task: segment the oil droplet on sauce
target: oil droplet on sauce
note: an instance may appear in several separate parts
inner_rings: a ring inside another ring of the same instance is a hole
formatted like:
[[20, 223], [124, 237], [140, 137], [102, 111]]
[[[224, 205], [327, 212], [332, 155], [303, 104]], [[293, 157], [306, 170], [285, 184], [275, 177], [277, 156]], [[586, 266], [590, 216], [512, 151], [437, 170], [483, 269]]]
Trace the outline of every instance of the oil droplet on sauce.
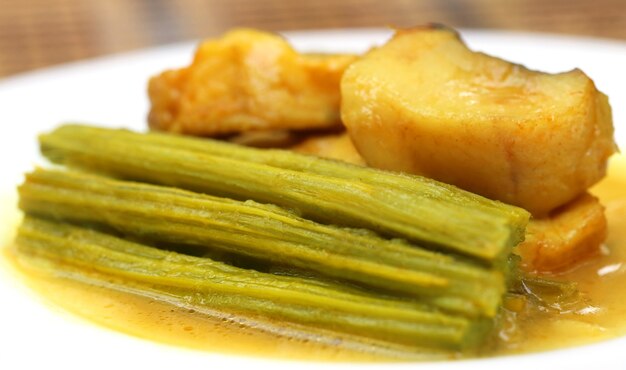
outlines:
[[[369, 352], [337, 342], [312, 340], [303, 337], [295, 338], [261, 330], [252, 329], [238, 322], [205, 314], [150, 298], [44, 274], [27, 268], [14, 261], [25, 281], [52, 304], [60, 306], [97, 324], [135, 336], [172, 345], [215, 352], [279, 358], [339, 361], [382, 361], [411, 359], [392, 352]], [[626, 157], [620, 156], [612, 159], [608, 177], [591, 190], [605, 206], [609, 227], [609, 235], [602, 253], [559, 275], [563, 279], [575, 282], [590, 304], [574, 312], [530, 316], [515, 323], [515, 333], [511, 336], [506, 332], [500, 332], [501, 341], [484, 355], [498, 355], [548, 350], [594, 342], [626, 334], [626, 250]], [[5, 253], [11, 260], [16, 258], [9, 253]]]

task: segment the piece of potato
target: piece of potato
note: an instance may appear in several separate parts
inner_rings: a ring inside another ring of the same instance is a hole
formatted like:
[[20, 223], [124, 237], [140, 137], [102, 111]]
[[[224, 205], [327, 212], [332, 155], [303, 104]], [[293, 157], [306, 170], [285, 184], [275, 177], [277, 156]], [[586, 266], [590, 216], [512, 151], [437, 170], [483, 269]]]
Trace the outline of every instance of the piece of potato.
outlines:
[[365, 162], [356, 150], [347, 132], [343, 131], [338, 133], [334, 133], [310, 135], [306, 139], [291, 147], [289, 149], [300, 153], [314, 155], [325, 158], [335, 159], [364, 166]]
[[281, 37], [274, 34], [245, 29], [228, 32], [220, 39], [205, 41], [200, 45], [190, 66], [180, 69], [166, 71], [150, 79], [148, 90], [151, 103], [149, 122], [150, 128], [194, 135], [211, 136], [258, 130], [304, 129], [336, 127], [340, 126], [339, 109], [340, 94], [339, 89], [340, 78], [346, 66], [356, 58], [351, 55], [327, 55], [299, 54]]
[[566, 205], [552, 212], [548, 217], [531, 220], [526, 229], [526, 239], [517, 247], [516, 252], [522, 259], [522, 268], [527, 271], [550, 272], [564, 269], [598, 252], [607, 235], [607, 222], [603, 207], [596, 198], [587, 192]]
[[541, 73], [485, 54], [470, 51], [453, 30], [438, 27], [426, 27], [398, 31], [387, 44], [372, 51], [348, 67], [342, 79], [342, 118], [358, 150], [370, 166], [425, 175], [504, 202], [520, 206], [539, 216], [571, 200], [604, 176], [607, 158], [615, 151], [611, 113], [607, 97], [597, 90], [592, 80], [579, 70], [556, 74]]
[[284, 130], [270, 130], [266, 131], [245, 131], [227, 138], [228, 141], [236, 144], [260, 148], [287, 148], [298, 143], [301, 139], [300, 135], [294, 131]]
[[365, 166], [365, 162], [359, 154], [353, 144], [348, 134], [345, 130], [339, 131], [315, 131], [311, 132], [299, 131], [275, 130], [277, 131], [250, 131], [241, 133], [228, 138], [230, 142], [242, 145], [263, 148], [281, 148], [294, 151], [299, 153], [312, 155], [324, 158], [334, 159]]

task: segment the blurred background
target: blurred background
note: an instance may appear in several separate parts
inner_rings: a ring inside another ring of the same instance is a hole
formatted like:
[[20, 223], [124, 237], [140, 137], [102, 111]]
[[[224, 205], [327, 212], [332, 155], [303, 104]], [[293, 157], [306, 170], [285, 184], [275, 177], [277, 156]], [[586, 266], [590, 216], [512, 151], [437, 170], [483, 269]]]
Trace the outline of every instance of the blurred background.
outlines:
[[0, 78], [61, 63], [186, 40], [193, 40], [217, 35], [232, 27], [244, 26], [276, 31], [329, 28], [407, 26], [432, 22], [444, 23], [454, 27], [541, 32], [626, 40], [626, 0], [346, 0], [96, 0], [0, 0]]

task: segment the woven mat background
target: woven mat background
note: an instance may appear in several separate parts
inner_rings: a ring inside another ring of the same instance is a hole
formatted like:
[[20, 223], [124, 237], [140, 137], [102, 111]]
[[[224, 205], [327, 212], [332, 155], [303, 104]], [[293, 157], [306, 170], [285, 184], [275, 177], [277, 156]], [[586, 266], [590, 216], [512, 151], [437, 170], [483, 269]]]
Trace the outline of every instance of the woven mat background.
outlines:
[[626, 0], [332, 0], [147, 0], [0, 0], [0, 77], [70, 61], [180, 41], [214, 36], [232, 27], [247, 26], [270, 30], [284, 30], [326, 28], [406, 26], [431, 22], [440, 22], [456, 27], [515, 30], [601, 37], [626, 40]]

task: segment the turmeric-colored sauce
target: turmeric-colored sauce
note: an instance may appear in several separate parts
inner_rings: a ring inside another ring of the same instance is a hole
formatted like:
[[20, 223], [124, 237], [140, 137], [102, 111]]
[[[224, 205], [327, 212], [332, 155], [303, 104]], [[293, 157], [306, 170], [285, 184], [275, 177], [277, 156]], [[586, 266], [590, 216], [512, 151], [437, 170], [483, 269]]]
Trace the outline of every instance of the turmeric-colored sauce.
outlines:
[[[368, 347], [332, 338], [280, 335], [275, 332], [251, 328], [235, 320], [227, 320], [222, 317], [199, 312], [149, 298], [100, 286], [94, 286], [60, 277], [21, 263], [8, 247], [4, 253], [24, 281], [50, 304], [59, 306], [96, 324], [148, 340], [184, 347], [215, 352], [277, 358], [338, 361], [375, 361], [404, 360], [418, 357], [411, 354], [404, 356], [398, 352], [381, 350], [370, 351]], [[576, 282], [585, 303], [563, 313], [541, 312], [518, 319], [513, 326], [515, 330], [501, 332], [484, 355], [501, 355], [541, 351], [590, 343], [626, 334], [626, 250], [626, 156], [613, 158], [608, 177], [591, 190], [605, 206], [609, 227], [609, 234], [601, 253], [556, 276], [557, 279]], [[16, 210], [14, 215], [4, 217], [16, 226], [20, 217]], [[2, 238], [8, 238], [5, 232]]]
[[586, 344], [620, 336], [626, 334], [626, 156], [621, 155], [612, 158], [608, 176], [590, 191], [598, 197], [605, 208], [608, 225], [608, 236], [599, 254], [581, 262], [567, 271], [555, 274], [555, 278], [576, 283], [585, 302], [561, 313], [540, 313], [523, 318], [516, 323], [516, 329], [508, 339], [506, 333], [500, 333], [502, 337], [495, 350], [495, 354], [535, 352]]

